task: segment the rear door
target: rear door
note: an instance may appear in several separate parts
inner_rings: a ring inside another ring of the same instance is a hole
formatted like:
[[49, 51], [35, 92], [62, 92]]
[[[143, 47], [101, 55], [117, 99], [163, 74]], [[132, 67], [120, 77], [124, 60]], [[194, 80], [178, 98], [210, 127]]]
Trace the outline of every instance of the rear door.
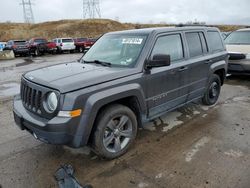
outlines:
[[153, 48], [149, 59], [152, 59], [155, 54], [165, 54], [171, 56], [171, 65], [169, 66], [153, 68], [145, 75], [146, 79], [146, 90], [147, 104], [149, 111], [149, 118], [153, 118], [158, 116], [165, 112], [174, 108], [181, 104], [185, 103], [187, 98], [187, 93], [181, 92], [185, 83], [188, 78], [186, 72], [188, 70], [185, 64], [184, 48], [182, 36], [182, 32], [179, 33], [167, 34], [159, 36], [157, 38]]
[[185, 33], [186, 43], [188, 51], [189, 61], [188, 80], [189, 90], [188, 101], [194, 100], [201, 97], [204, 93], [206, 88], [207, 80], [208, 82], [209, 69], [211, 62], [207, 54], [208, 54], [208, 46], [205, 38], [205, 34], [203, 30], [199, 31], [186, 31]]

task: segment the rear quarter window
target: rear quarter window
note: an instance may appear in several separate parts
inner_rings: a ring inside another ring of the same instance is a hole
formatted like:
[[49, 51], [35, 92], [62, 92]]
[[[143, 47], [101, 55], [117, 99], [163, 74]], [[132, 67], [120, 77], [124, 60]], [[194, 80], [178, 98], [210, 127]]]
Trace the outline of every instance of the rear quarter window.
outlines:
[[207, 32], [208, 40], [208, 44], [210, 51], [214, 52], [217, 51], [223, 51], [225, 49], [224, 46], [223, 42], [222, 41], [220, 33], [216, 31], [209, 31]]

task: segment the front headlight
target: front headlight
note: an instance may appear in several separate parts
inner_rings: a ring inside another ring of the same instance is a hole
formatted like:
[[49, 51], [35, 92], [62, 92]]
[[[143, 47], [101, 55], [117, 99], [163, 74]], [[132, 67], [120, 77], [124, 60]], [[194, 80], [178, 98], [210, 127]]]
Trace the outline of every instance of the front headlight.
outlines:
[[58, 104], [58, 100], [57, 96], [54, 92], [50, 92], [47, 96], [46, 100], [45, 104], [46, 102], [46, 106], [48, 110], [48, 111], [52, 113], [53, 112], [57, 109]]

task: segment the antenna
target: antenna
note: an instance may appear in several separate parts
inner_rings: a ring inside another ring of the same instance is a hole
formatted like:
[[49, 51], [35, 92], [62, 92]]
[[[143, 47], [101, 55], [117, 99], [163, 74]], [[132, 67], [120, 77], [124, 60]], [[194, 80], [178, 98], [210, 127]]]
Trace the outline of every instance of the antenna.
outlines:
[[23, 6], [23, 10], [24, 22], [26, 23], [30, 23], [28, 24], [33, 23], [34, 23], [34, 17], [32, 9], [32, 5], [31, 0], [22, 0], [21, 5]]
[[83, 17], [84, 19], [88, 18], [92, 19], [97, 18], [101, 18], [100, 4], [99, 0], [83, 0]]

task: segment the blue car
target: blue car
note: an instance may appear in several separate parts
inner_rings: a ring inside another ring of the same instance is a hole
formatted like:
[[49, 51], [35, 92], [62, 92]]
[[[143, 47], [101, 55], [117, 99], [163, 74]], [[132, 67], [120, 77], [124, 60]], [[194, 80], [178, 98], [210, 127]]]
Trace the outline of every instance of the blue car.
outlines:
[[0, 51], [4, 51], [3, 50], [5, 47], [6, 46], [6, 42], [0, 42]]

